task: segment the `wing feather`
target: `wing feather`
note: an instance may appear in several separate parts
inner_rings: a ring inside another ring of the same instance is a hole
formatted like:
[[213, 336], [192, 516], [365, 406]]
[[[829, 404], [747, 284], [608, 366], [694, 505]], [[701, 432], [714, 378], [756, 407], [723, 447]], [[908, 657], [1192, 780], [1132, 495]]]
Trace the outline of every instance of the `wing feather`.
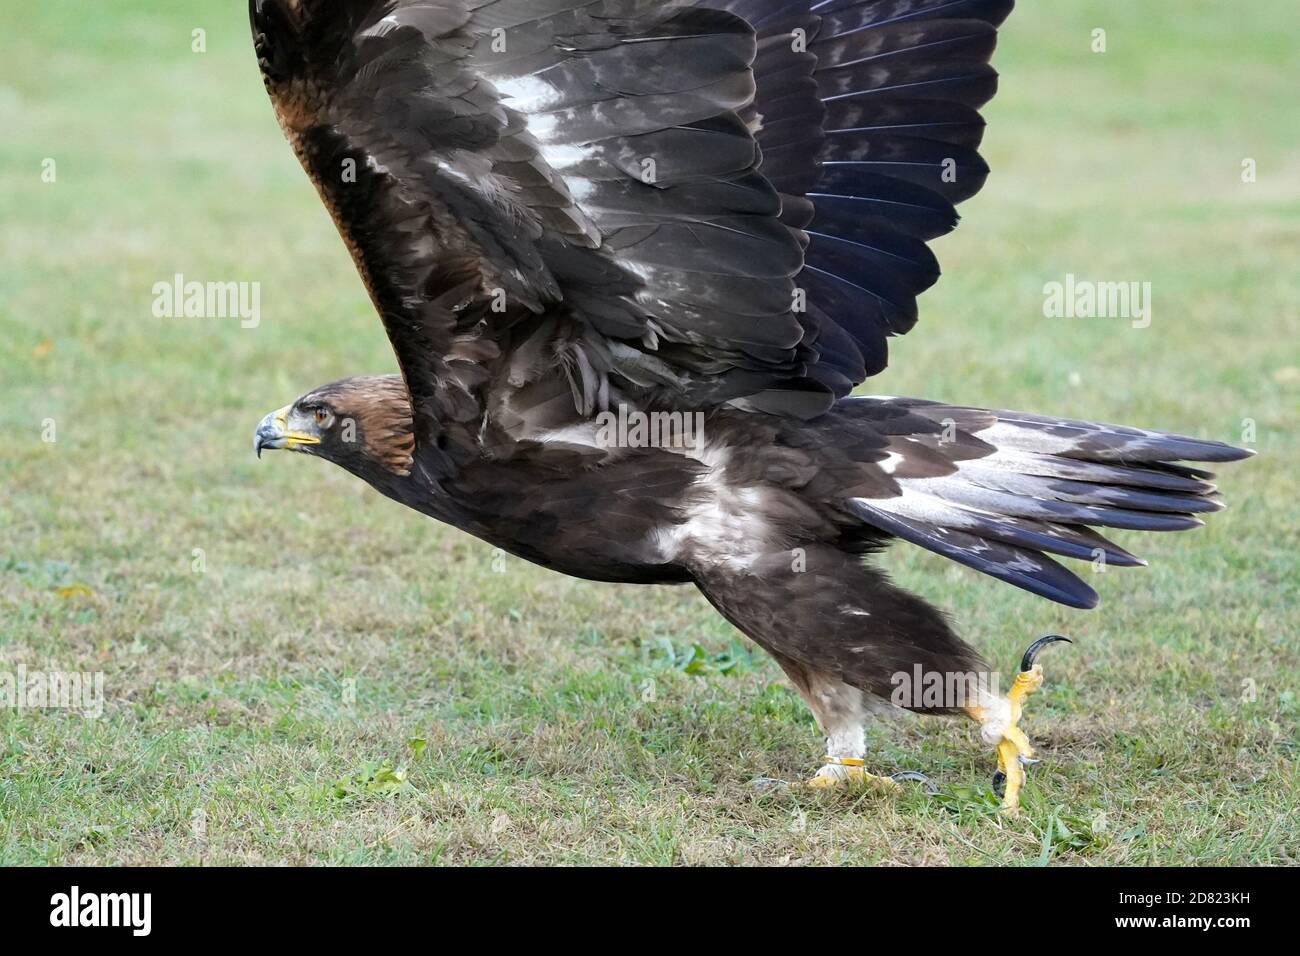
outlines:
[[[563, 375], [572, 387], [576, 415], [612, 401], [703, 407], [725, 403], [777, 413], [815, 416], [887, 363], [887, 337], [911, 330], [917, 320], [916, 297], [937, 279], [939, 266], [924, 243], [954, 228], [957, 204], [979, 191], [989, 171], [976, 151], [984, 128], [977, 110], [997, 88], [990, 60], [1008, 0], [249, 0], [259, 57], [282, 124], [339, 225], [387, 327], [412, 392], [438, 394], [451, 338], [478, 334], [502, 355], [545, 332], [551, 362], [530, 363], [534, 376]], [[456, 378], [488, 392], [511, 387], [512, 378], [486, 373]], [[508, 399], [485, 393], [475, 399], [481, 411]]]

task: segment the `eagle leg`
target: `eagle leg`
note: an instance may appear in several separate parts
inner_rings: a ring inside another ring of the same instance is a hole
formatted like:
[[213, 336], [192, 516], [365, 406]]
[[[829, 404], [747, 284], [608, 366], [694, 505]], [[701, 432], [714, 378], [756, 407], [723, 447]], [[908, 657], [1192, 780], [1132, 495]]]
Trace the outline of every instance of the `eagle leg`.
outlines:
[[[871, 715], [904, 709], [924, 713], [959, 715], [967, 711], [956, 702], [922, 700], [919, 689], [915, 699], [898, 700], [899, 675], [988, 673], [988, 667], [977, 653], [954, 634], [943, 614], [917, 597], [894, 587], [883, 573], [865, 564], [860, 556], [820, 542], [803, 542], [797, 552], [775, 551], [754, 556], [737, 569], [717, 560], [692, 569], [702, 593], [729, 621], [774, 657], [814, 716], [826, 739], [826, 760], [808, 785], [825, 789], [860, 781], [891, 787], [902, 780], [920, 780], [931, 793], [934, 789], [922, 775], [910, 772], [881, 778], [867, 771], [865, 725]], [[798, 554], [798, 571], [792, 573], [792, 554]]]
[[861, 690], [845, 683], [834, 676], [811, 668], [783, 655], [773, 654], [790, 678], [800, 696], [807, 703], [826, 737], [827, 751], [825, 763], [807, 783], [808, 788], [829, 789], [847, 786], [864, 785], [887, 790], [895, 788], [902, 781], [918, 781], [932, 791], [932, 786], [928, 778], [917, 772], [902, 772], [887, 776], [874, 775], [866, 769], [864, 728], [870, 708], [870, 698]]
[[1036, 663], [1037, 656], [1044, 647], [1057, 642], [1073, 643], [1067, 638], [1052, 634], [1035, 642], [1026, 652], [1022, 661], [1021, 669], [1000, 708], [978, 707], [968, 710], [969, 715], [981, 724], [984, 738], [996, 741], [998, 768], [993, 777], [992, 783], [994, 790], [1002, 799], [1002, 809], [1013, 814], [1018, 812], [1021, 792], [1026, 781], [1026, 768], [1039, 762], [1034, 756], [1034, 750], [1027, 736], [1018, 726], [1025, 701], [1041, 687], [1044, 678], [1042, 666]]

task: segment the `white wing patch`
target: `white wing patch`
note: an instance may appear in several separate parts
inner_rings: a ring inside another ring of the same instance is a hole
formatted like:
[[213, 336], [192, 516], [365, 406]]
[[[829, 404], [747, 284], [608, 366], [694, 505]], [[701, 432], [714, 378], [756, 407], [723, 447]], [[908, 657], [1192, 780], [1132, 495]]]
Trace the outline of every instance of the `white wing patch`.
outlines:
[[493, 81], [493, 85], [505, 100], [505, 105], [528, 114], [540, 113], [562, 102], [563, 97], [552, 85], [534, 75], [523, 75], [515, 77], [498, 78]]
[[729, 452], [716, 446], [707, 446], [692, 456], [710, 468], [696, 483], [697, 500], [687, 508], [687, 517], [684, 523], [664, 526], [653, 532], [654, 543], [666, 562], [680, 561], [688, 555], [693, 563], [707, 563], [736, 572], [750, 572], [758, 559], [778, 549], [772, 529], [763, 516], [763, 490], [758, 488], [734, 486], [727, 481], [726, 466]]

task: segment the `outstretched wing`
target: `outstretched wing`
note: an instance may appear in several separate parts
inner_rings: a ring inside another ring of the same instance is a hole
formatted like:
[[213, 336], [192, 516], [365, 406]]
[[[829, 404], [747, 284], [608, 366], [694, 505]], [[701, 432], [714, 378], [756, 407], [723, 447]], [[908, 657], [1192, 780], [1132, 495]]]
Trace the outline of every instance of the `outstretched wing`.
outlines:
[[982, 126], [974, 107], [993, 93], [993, 31], [1013, 0], [718, 0], [714, 4], [656, 0], [249, 0], [258, 54], [280, 121], [344, 235], [393, 342], [417, 411], [470, 421], [485, 413], [526, 433], [555, 427], [617, 401], [698, 408], [724, 403], [784, 414], [813, 416], [885, 363], [885, 338], [912, 327], [916, 296], [938, 276], [925, 242], [956, 224], [953, 204], [978, 189], [986, 170], [974, 152]]
[[[760, 170], [783, 195], [783, 219], [807, 234], [806, 266], [795, 282], [806, 291], [814, 332], [824, 344], [822, 362], [855, 385], [886, 368], [888, 337], [909, 332], [917, 322], [917, 297], [939, 279], [939, 264], [925, 243], [951, 231], [959, 221], [954, 207], [981, 190], [990, 171], [977, 152], [986, 126], [978, 111], [997, 91], [997, 74], [990, 65], [999, 26], [1014, 8], [1014, 0], [726, 0], [723, 5], [752, 22], [758, 32], [757, 98], [750, 110], [765, 159]], [[790, 37], [807, 38], [806, 53], [791, 48]]]

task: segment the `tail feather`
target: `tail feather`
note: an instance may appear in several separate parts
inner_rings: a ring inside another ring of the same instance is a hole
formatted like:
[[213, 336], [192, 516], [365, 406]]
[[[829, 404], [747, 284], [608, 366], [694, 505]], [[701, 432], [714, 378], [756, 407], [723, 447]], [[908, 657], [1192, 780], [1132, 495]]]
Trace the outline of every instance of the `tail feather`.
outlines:
[[[903, 415], [914, 434], [890, 433], [889, 462], [881, 466], [894, 478], [879, 496], [850, 498], [845, 508], [867, 524], [1069, 607], [1092, 608], [1098, 601], [1093, 589], [1046, 554], [1125, 567], [1146, 563], [1090, 529], [1096, 527], [1151, 531], [1177, 531], [1203, 526], [1197, 515], [1223, 509], [1212, 474], [1178, 462], [1232, 462], [1250, 457], [1254, 453], [1220, 443], [1146, 430], [903, 399], [856, 399], [849, 401], [870, 421], [895, 413]], [[943, 454], [950, 448], [944, 468], [934, 468], [935, 452]], [[972, 457], [971, 448], [989, 449]]]
[[964, 408], [917, 400], [896, 400], [905, 408], [938, 422], [956, 421], [959, 426], [968, 421], [981, 439], [999, 448], [1101, 463], [1142, 464], [1186, 461], [1216, 463], [1235, 462], [1251, 457], [1254, 453], [1227, 444], [1154, 431], [1014, 412]]
[[850, 499], [848, 506], [871, 524], [880, 513], [900, 520], [947, 530], [958, 530], [979, 537], [1011, 545], [1082, 560], [1103, 560], [1116, 566], [1133, 567], [1146, 565], [1143, 561], [1089, 528], [1081, 525], [1069, 525], [978, 511], [925, 496], [906, 494], [898, 498], [885, 500]]
[[1118, 485], [1203, 495], [1211, 494], [1218, 489], [1204, 478], [1209, 473], [1187, 469], [1176, 469], [1166, 464], [1157, 463], [1146, 467], [1133, 467], [1099, 463], [1049, 455], [1039, 455], [1000, 448], [995, 454], [984, 459], [983, 464], [998, 466], [1001, 470], [1027, 475], [1090, 482], [1103, 485]]
[[1099, 600], [1097, 593], [1071, 572], [1041, 552], [1008, 545], [975, 535], [905, 518], [874, 507], [864, 499], [853, 499], [849, 506], [861, 517], [880, 529], [957, 561], [974, 569], [1061, 604], [1082, 609], [1094, 608]]
[[[900, 481], [904, 493], [927, 495], [954, 504], [998, 515], [1130, 530], [1153, 531], [1187, 530], [1201, 525], [1192, 510], [1218, 510], [1210, 499], [1180, 510], [1171, 505], [1149, 510], [1140, 509], [1143, 493], [1100, 487], [1088, 494], [1076, 494], [1073, 500], [1066, 498], [1065, 482], [1039, 481], [1013, 474], [993, 475], [963, 464], [949, 477]], [[1107, 496], [1128, 498], [1128, 508], [1112, 507], [1098, 502]], [[1149, 495], [1153, 500], [1164, 496]]]

